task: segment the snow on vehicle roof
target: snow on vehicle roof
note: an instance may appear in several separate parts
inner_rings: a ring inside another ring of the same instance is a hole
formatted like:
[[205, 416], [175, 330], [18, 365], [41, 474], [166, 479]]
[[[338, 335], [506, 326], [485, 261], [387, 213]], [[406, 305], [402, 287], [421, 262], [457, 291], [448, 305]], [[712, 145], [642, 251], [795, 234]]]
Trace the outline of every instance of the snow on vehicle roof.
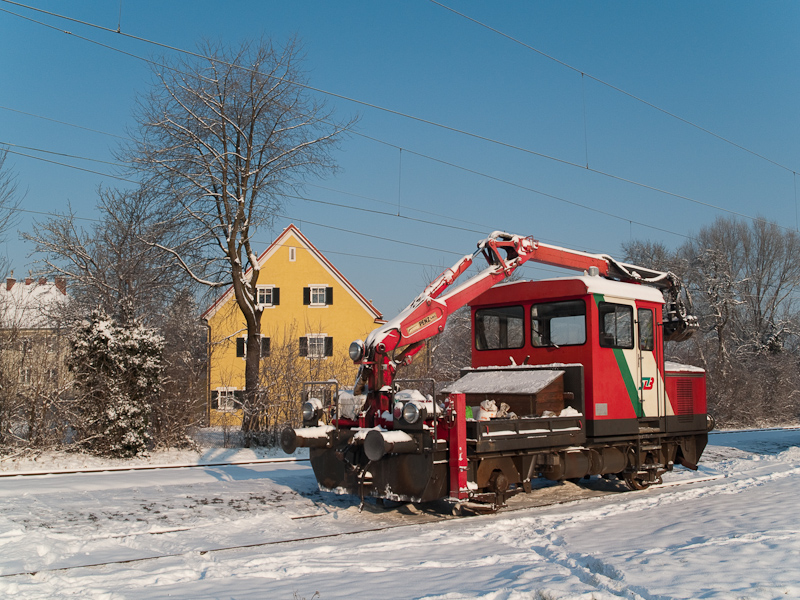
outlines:
[[563, 370], [521, 370], [513, 371], [505, 369], [501, 371], [475, 371], [469, 372], [443, 389], [444, 393], [459, 393], [482, 394], [500, 393], [507, 394], [534, 394], [539, 392], [565, 373]]
[[678, 371], [689, 372], [704, 373], [705, 371], [703, 368], [671, 361], [665, 361], [665, 371]]
[[493, 287], [518, 285], [529, 283], [540, 283], [564, 281], [580, 281], [585, 285], [587, 294], [598, 294], [618, 298], [664, 303], [664, 299], [660, 290], [645, 284], [627, 283], [609, 279], [599, 276], [584, 275], [580, 276], [559, 277], [530, 281], [502, 282]]

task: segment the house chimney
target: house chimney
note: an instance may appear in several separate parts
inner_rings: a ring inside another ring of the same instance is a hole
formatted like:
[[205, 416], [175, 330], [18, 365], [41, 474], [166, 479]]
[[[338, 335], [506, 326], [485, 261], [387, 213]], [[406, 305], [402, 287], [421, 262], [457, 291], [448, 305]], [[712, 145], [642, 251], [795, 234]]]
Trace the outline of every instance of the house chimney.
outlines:
[[64, 295], [66, 295], [66, 278], [64, 277], [55, 277], [55, 285], [58, 290]]
[[29, 271], [28, 275], [25, 280], [25, 285], [27, 286], [32, 284], [33, 282], [32, 273], [33, 272]]
[[12, 270], [6, 281], [7, 291], [10, 291], [13, 287], [16, 282], [14, 278], [13, 270]]

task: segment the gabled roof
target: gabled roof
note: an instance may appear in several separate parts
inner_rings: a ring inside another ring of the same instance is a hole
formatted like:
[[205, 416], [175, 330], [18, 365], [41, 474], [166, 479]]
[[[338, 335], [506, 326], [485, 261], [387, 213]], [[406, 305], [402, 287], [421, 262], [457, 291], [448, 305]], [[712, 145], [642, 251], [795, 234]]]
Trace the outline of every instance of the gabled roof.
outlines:
[[[301, 248], [307, 250], [334, 279], [338, 281], [347, 292], [373, 317], [376, 322], [382, 322], [382, 315], [353, 285], [300, 231], [294, 224], [290, 224], [257, 259], [260, 268], [281, 247], [290, 235], [294, 235], [299, 240]], [[218, 309], [231, 299], [234, 293], [232, 285], [201, 315], [202, 319], [208, 320], [216, 313]], [[249, 276], [252, 266], [246, 271], [245, 276]]]
[[41, 279], [37, 281], [29, 278], [22, 282], [17, 282], [10, 276], [0, 288], [0, 328], [7, 329], [15, 328], [22, 329], [47, 329], [55, 327], [59, 312], [67, 300], [66, 289], [63, 283], [51, 283]]

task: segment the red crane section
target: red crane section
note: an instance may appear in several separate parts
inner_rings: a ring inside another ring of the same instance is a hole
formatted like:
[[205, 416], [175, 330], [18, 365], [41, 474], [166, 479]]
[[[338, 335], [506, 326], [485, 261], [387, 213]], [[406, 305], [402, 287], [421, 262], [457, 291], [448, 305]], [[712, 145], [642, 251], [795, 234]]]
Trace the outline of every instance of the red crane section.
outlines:
[[[397, 365], [409, 363], [414, 355], [421, 349], [424, 341], [443, 331], [449, 315], [510, 275], [523, 264], [529, 261], [580, 271], [592, 271], [597, 268], [598, 274], [610, 279], [652, 285], [667, 292], [665, 314], [665, 340], [687, 339], [697, 326], [695, 319], [690, 315], [681, 297], [681, 283], [674, 274], [618, 262], [606, 255], [588, 253], [540, 243], [531, 237], [497, 231], [479, 242], [475, 253], [465, 256], [430, 283], [421, 294], [394, 318], [372, 332], [364, 342], [358, 341], [351, 343], [350, 356], [361, 368], [356, 387], [356, 394], [366, 390], [374, 392], [391, 383]], [[483, 271], [457, 286], [452, 287], [458, 277], [472, 265], [475, 255], [482, 253], [488, 264]], [[399, 355], [395, 356], [397, 348], [404, 348]]]

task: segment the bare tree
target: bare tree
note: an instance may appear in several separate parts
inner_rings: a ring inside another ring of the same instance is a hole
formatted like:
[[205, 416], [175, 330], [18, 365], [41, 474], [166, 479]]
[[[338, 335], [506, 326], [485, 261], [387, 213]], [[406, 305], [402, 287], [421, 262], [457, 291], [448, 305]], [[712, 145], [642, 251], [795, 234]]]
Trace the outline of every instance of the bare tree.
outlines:
[[[161, 244], [196, 281], [215, 289], [232, 284], [236, 301], [247, 323], [247, 351], [243, 429], [247, 431], [258, 426], [251, 407], [255, 401], [259, 383], [261, 309], [256, 299], [260, 270], [251, 240], [259, 228], [271, 225], [287, 193], [297, 189], [306, 177], [327, 174], [336, 168], [330, 152], [355, 121], [335, 122], [330, 111], [309, 93], [301, 66], [303, 56], [295, 39], [280, 48], [265, 39], [232, 48], [209, 42], [201, 43], [198, 57], [153, 63], [154, 82], [148, 94], [140, 98], [135, 115], [138, 125], [134, 143], [121, 152], [122, 157], [136, 166], [151, 187], [161, 190], [163, 212], [182, 221], [184, 236], [181, 244]], [[185, 254], [188, 248], [204, 252], [204, 264], [193, 263]]]
[[[13, 313], [16, 308], [5, 293], [0, 298], [0, 452], [7, 450], [9, 441], [15, 438], [13, 431], [21, 411], [25, 406], [19, 391], [17, 350], [22, 342], [19, 333], [19, 324], [13, 319], [9, 319], [9, 312]], [[22, 199], [15, 174], [6, 163], [8, 151], [0, 148], [0, 242], [4, 242], [9, 231], [17, 223], [19, 214], [17, 210]], [[0, 268], [7, 273], [10, 267], [4, 256], [0, 260]]]
[[670, 346], [671, 357], [697, 361], [708, 371], [709, 407], [722, 425], [737, 426], [796, 421], [800, 407], [800, 376], [797, 365], [800, 354], [800, 320], [793, 294], [800, 283], [800, 235], [761, 218], [749, 224], [733, 218], [721, 217], [673, 252], [651, 242], [632, 242], [623, 246], [629, 260], [662, 269], [668, 268], [680, 272], [691, 294], [701, 330], [687, 343]]
[[800, 284], [800, 237], [796, 232], [784, 229], [763, 219], [755, 221], [750, 226], [732, 218], [719, 218], [712, 225], [702, 228], [696, 237], [684, 245], [680, 252], [691, 264], [688, 275], [689, 281], [707, 314], [701, 315], [710, 322], [709, 328], [718, 332], [719, 357], [724, 360], [730, 352], [726, 345], [732, 346], [740, 353], [765, 353], [779, 350], [788, 336], [796, 335], [797, 311], [792, 294]]
[[34, 243], [46, 273], [64, 277], [70, 281], [70, 294], [76, 302], [76, 308], [84, 314], [99, 307], [109, 314], [120, 316], [120, 306], [133, 306], [137, 319], [150, 324], [156, 323], [173, 296], [185, 283], [174, 271], [170, 255], [153, 245], [173, 242], [177, 229], [167, 227], [157, 214], [156, 196], [143, 188], [133, 190], [100, 189], [98, 203], [100, 219], [89, 228], [82, 228], [71, 212], [34, 224], [31, 232], [22, 236]]
[[8, 151], [0, 148], [0, 241], [4, 241], [8, 231], [16, 225], [19, 217], [18, 208], [24, 196], [19, 190], [16, 174], [5, 164], [8, 156]]
[[199, 312], [197, 304], [189, 289], [182, 289], [175, 297], [169, 307], [161, 328], [165, 340], [164, 353], [164, 369], [161, 394], [153, 401], [151, 417], [153, 440], [156, 447], [187, 447], [193, 444], [187, 433], [205, 421], [207, 352], [207, 330], [195, 317]]
[[355, 369], [351, 361], [343, 356], [316, 358], [300, 356], [297, 332], [301, 329], [307, 331], [315, 329], [308, 322], [301, 326], [294, 322], [284, 324], [282, 333], [275, 328], [272, 332], [269, 355], [261, 357], [260, 379], [262, 392], [259, 396], [261, 402], [257, 411], [264, 434], [258, 441], [265, 445], [275, 445], [279, 438], [280, 432], [287, 426], [299, 426], [302, 422], [302, 390], [304, 381], [325, 381], [334, 380], [346, 387], [355, 377]]
[[622, 253], [624, 262], [635, 264], [662, 271], [672, 271], [680, 276], [683, 270], [680, 267], [680, 261], [677, 251], [668, 249], [663, 243], [646, 240], [630, 240], [621, 244]]

